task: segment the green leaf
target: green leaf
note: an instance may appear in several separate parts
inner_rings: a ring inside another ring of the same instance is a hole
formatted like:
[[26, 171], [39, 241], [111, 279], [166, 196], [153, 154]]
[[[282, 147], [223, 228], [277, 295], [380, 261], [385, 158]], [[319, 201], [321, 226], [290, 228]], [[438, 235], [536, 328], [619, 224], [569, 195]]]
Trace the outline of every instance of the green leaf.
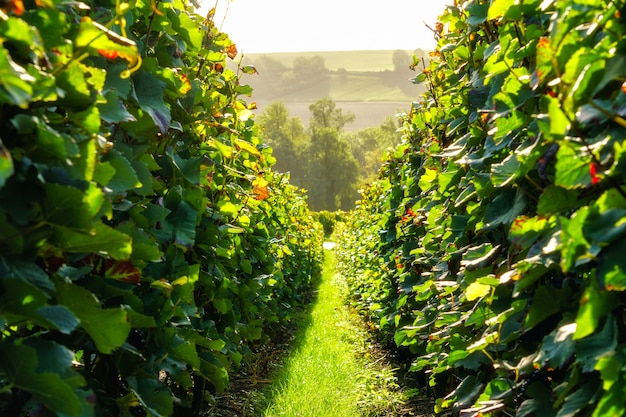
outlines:
[[523, 193], [519, 189], [517, 190], [508, 189], [498, 194], [488, 206], [484, 216], [484, 221], [487, 228], [492, 228], [502, 224], [506, 225], [510, 224], [522, 213], [526, 206], [526, 200]]
[[176, 154], [171, 151], [168, 151], [168, 156], [171, 158], [172, 164], [185, 179], [190, 183], [197, 186], [200, 182], [200, 168], [204, 159], [203, 157], [192, 158], [188, 159], [184, 159], [179, 155]]
[[503, 186], [508, 185], [512, 182], [515, 181], [520, 174], [520, 163], [517, 158], [516, 154], [512, 154], [505, 159], [502, 163], [491, 165], [491, 178], [494, 186]]
[[562, 141], [557, 152], [557, 156], [555, 180], [555, 185], [568, 189], [587, 187], [591, 184], [590, 166], [591, 162], [587, 152], [582, 145], [569, 141]]
[[575, 340], [583, 338], [595, 332], [600, 322], [617, 304], [617, 299], [614, 293], [607, 291], [599, 290], [593, 287], [588, 287], [585, 291], [582, 297], [576, 319], [576, 323], [577, 327], [574, 336]]
[[618, 208], [611, 208], [601, 211], [592, 211], [587, 218], [584, 227], [584, 233], [586, 238], [591, 242], [604, 243], [608, 243], [622, 236], [626, 226], [626, 209]]
[[607, 290], [614, 291], [622, 291], [626, 290], [626, 256], [623, 255], [626, 248], [626, 240], [623, 239], [613, 243], [608, 247], [602, 250], [599, 256], [598, 278]]
[[33, 93], [32, 82], [35, 81], [27, 72], [24, 68], [16, 64], [3, 46], [0, 50], [0, 88], [0, 102], [18, 106], [25, 109], [31, 99]]
[[13, 161], [10, 153], [3, 143], [0, 138], [0, 187], [4, 186], [7, 179], [13, 175], [14, 169]]
[[137, 72], [133, 79], [136, 93], [137, 99], [142, 110], [149, 114], [161, 133], [165, 134], [168, 131], [171, 119], [171, 114], [170, 110], [166, 105], [164, 99], [165, 83], [148, 72], [142, 70]]
[[592, 372], [596, 366], [599, 359], [613, 353], [617, 346], [617, 335], [618, 333], [617, 324], [613, 316], [609, 315], [606, 319], [604, 326], [599, 332], [578, 340], [575, 349], [578, 361], [582, 364], [582, 372]]
[[534, 296], [532, 298], [532, 303], [524, 324], [525, 330], [529, 330], [533, 328], [544, 320], [560, 311], [560, 295], [559, 291], [553, 288], [545, 286], [541, 286], [536, 289]]
[[44, 215], [47, 223], [60, 226], [68, 227], [74, 230], [78, 230], [89, 231], [92, 225], [92, 217], [90, 214], [90, 207], [83, 202], [84, 195], [82, 191], [74, 187], [51, 183], [46, 183], [44, 186], [45, 193], [44, 208]]
[[168, 207], [172, 210], [167, 216], [162, 225], [163, 232], [168, 234], [174, 241], [184, 246], [191, 246], [194, 244], [196, 235], [196, 224], [198, 216], [198, 211], [190, 204], [186, 201], [183, 200], [174, 207], [168, 204]]
[[126, 340], [130, 332], [131, 326], [125, 310], [118, 308], [103, 309], [93, 293], [86, 289], [70, 283], [64, 282], [58, 282], [57, 287], [59, 302], [71, 310], [80, 321], [80, 325], [91, 337], [99, 351], [106, 354], [110, 354], [115, 349], [120, 347]]
[[126, 379], [130, 388], [139, 401], [152, 416], [157, 417], [170, 417], [173, 413], [173, 396], [165, 384], [161, 383], [157, 379], [129, 376]]
[[[8, 262], [6, 271], [3, 271], [3, 278], [19, 279], [29, 283], [46, 295], [46, 299], [52, 297], [55, 292], [55, 288], [53, 284], [50, 280], [47, 273], [34, 263], [16, 260]], [[0, 261], [0, 268], [4, 266]]]
[[36, 351], [30, 347], [1, 343], [0, 348], [0, 367], [8, 381], [17, 388], [27, 391], [53, 411], [71, 417], [80, 417], [82, 409], [80, 401], [76, 394], [68, 384], [57, 374], [46, 372], [37, 372], [38, 360]]
[[80, 322], [74, 314], [63, 305], [55, 305], [51, 306], [45, 306], [36, 310], [39, 315], [44, 318], [60, 331], [62, 334], [69, 334], [78, 326]]
[[591, 403], [594, 396], [597, 392], [598, 388], [595, 383], [591, 382], [589, 383], [585, 383], [582, 387], [565, 398], [565, 400], [556, 417], [574, 417], [578, 415], [580, 411]]
[[129, 236], [114, 229], [98, 221], [88, 232], [81, 233], [68, 228], [60, 227], [56, 229], [56, 233], [59, 247], [69, 252], [78, 253], [98, 253], [119, 260], [129, 259], [132, 251], [132, 242]]
[[236, 205], [229, 201], [225, 200], [220, 200], [218, 203], [218, 208], [220, 212], [221, 213], [227, 216], [234, 216], [239, 212], [240, 208]]
[[135, 117], [129, 113], [123, 103], [119, 100], [117, 91], [110, 90], [105, 95], [106, 102], [99, 104], [100, 117], [105, 121], [113, 124], [128, 121], [136, 121]]
[[126, 158], [118, 150], [112, 149], [102, 160], [102, 162], [108, 163], [115, 169], [115, 173], [105, 185], [116, 193], [121, 193], [132, 189], [141, 187], [142, 185], [130, 161]]
[[562, 230], [561, 237], [561, 244], [560, 246], [562, 255], [561, 260], [561, 266], [564, 271], [569, 271], [576, 266], [589, 262], [591, 259], [588, 253], [590, 246], [583, 234], [583, 228], [589, 213], [589, 207], [583, 207], [568, 218], [560, 216], [559, 221]]
[[35, 338], [24, 341], [26, 345], [36, 350], [37, 356], [37, 366], [36, 371], [39, 373], [52, 373], [58, 375], [69, 385], [73, 388], [79, 388], [85, 386], [86, 382], [84, 377], [74, 369], [74, 365], [75, 353], [66, 347], [55, 342]]
[[621, 416], [626, 415], [626, 397], [624, 393], [623, 383], [619, 384], [620, 383], [611, 385], [611, 389], [604, 393], [593, 413], [591, 417]]
[[539, 199], [537, 210], [537, 215], [548, 215], [561, 212], [565, 212], [578, 207], [582, 204], [579, 198], [579, 193], [576, 191], [570, 190], [553, 185], [549, 185], [544, 190]]
[[478, 1], [471, 1], [467, 7], [467, 12], [469, 13], [469, 17], [467, 21], [470, 25], [474, 26], [479, 25], [483, 23], [487, 20], [488, 15], [488, 11], [490, 6], [489, 2], [482, 3]]
[[577, 329], [577, 325], [572, 323], [561, 326], [552, 332], [544, 337], [542, 342], [540, 354], [536, 361], [543, 364], [547, 363], [553, 368], [560, 368], [565, 365], [574, 354], [575, 347], [572, 336]]
[[4, 279], [0, 284], [1, 291], [0, 298], [0, 310], [9, 324], [23, 322], [25, 319], [44, 328], [50, 328], [49, 323], [41, 316], [36, 312], [40, 308], [46, 306], [47, 298], [44, 293], [26, 281], [19, 279]]

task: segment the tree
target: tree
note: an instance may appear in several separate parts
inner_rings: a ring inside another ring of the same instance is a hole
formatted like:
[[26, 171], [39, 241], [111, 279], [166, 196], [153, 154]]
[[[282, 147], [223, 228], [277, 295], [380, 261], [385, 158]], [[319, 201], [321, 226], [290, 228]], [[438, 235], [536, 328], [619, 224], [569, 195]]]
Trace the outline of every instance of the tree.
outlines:
[[328, 68], [326, 67], [324, 59], [318, 55], [308, 58], [304, 56], [300, 56], [294, 59], [293, 64], [293, 71], [296, 78], [300, 80], [315, 79], [328, 76], [329, 72]]
[[259, 124], [263, 127], [264, 135], [270, 139], [275, 138], [277, 135], [287, 123], [289, 116], [289, 111], [283, 101], [277, 101], [269, 104], [258, 118]]
[[330, 98], [325, 98], [317, 101], [309, 106], [309, 110], [311, 111], [311, 118], [309, 124], [309, 128], [313, 133], [316, 129], [325, 128], [329, 128], [341, 132], [346, 124], [353, 122], [355, 119], [355, 115], [350, 112], [344, 114], [342, 109], [336, 108], [336, 103]]
[[324, 210], [334, 211], [338, 209], [349, 210], [358, 198], [357, 188], [359, 180], [359, 165], [351, 152], [348, 142], [340, 137], [336, 129], [325, 127], [316, 129], [311, 138], [311, 143], [308, 150], [309, 162], [308, 175], [306, 179], [310, 208], [315, 211]]
[[289, 111], [283, 102], [274, 102], [267, 106], [259, 117], [259, 123], [262, 127], [261, 135], [266, 143], [273, 147], [273, 155], [276, 157], [277, 161], [274, 167], [278, 172], [290, 172], [294, 184], [300, 185], [305, 175], [302, 168], [301, 158], [303, 145], [306, 141], [306, 136], [304, 127], [299, 117], [289, 117]]
[[407, 52], [403, 50], [395, 50], [392, 56], [392, 60], [395, 72], [405, 72], [409, 69], [412, 62], [411, 58]]

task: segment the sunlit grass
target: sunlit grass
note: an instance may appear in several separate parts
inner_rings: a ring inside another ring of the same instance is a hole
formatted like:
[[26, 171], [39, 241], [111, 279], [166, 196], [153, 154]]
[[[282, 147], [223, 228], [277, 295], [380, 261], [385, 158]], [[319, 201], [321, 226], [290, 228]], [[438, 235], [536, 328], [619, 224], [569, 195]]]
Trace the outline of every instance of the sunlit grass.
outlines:
[[373, 365], [367, 361], [367, 346], [364, 331], [357, 326], [353, 318], [343, 306], [340, 284], [334, 275], [334, 257], [331, 251], [326, 251], [324, 273], [319, 289], [318, 297], [312, 309], [310, 318], [305, 324], [299, 345], [290, 356], [273, 384], [272, 400], [264, 415], [266, 417], [358, 417], [374, 415], [374, 410], [382, 408], [388, 409], [401, 402], [399, 393], [394, 393], [395, 379], [392, 372]]

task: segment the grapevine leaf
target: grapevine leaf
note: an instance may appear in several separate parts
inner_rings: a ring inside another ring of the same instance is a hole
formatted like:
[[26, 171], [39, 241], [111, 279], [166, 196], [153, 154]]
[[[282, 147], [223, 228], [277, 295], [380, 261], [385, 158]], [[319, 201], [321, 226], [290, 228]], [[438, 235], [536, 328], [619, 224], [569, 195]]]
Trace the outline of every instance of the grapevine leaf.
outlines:
[[137, 48], [134, 42], [95, 22], [90, 17], [83, 17], [80, 22], [78, 33], [75, 40], [75, 44], [77, 48], [83, 48], [94, 54], [99, 54], [109, 59], [122, 58], [128, 61], [130, 66], [136, 69], [141, 61], [141, 57]]
[[166, 84], [147, 71], [138, 71], [134, 77], [133, 81], [138, 102], [142, 110], [149, 114], [154, 123], [163, 135], [168, 131], [171, 119], [171, 113], [164, 100], [164, 95]]
[[578, 390], [566, 397], [564, 402], [556, 417], [576, 417], [583, 408], [587, 407], [598, 390], [598, 388], [595, 383], [591, 382], [585, 384]]
[[545, 188], [539, 199], [537, 210], [538, 215], [547, 215], [562, 212], [566, 212], [572, 209], [579, 207], [581, 203], [577, 191], [570, 190], [552, 185]]
[[550, 287], [544, 286], [539, 286], [534, 294], [530, 309], [526, 318], [524, 327], [527, 331], [533, 328], [538, 324], [549, 317], [559, 312], [560, 306], [560, 295], [558, 291]]
[[138, 268], [133, 265], [130, 261], [125, 260], [121, 261], [107, 260], [105, 263], [105, 277], [108, 278], [120, 281], [134, 284], [138, 284], [141, 279], [141, 273]]
[[55, 305], [51, 306], [45, 306], [36, 310], [39, 315], [44, 318], [60, 331], [62, 334], [69, 334], [78, 326], [80, 322], [74, 314], [63, 305]]
[[626, 290], [626, 257], [622, 256], [624, 250], [626, 250], [626, 240], [623, 239], [612, 244], [601, 252], [599, 258], [598, 277], [606, 289], [612, 291], [622, 291]]
[[555, 53], [548, 37], [541, 37], [537, 43], [536, 52], [536, 68], [537, 76], [540, 82], [544, 83], [548, 81], [553, 77], [554, 71], [553, 63], [555, 59]]
[[487, 295], [491, 292], [492, 288], [491, 286], [483, 284], [476, 282], [472, 282], [465, 291], [466, 297], [468, 301], [473, 301]]
[[115, 173], [106, 184], [108, 188], [117, 193], [125, 192], [130, 189], [141, 187], [141, 183], [131, 163], [118, 150], [111, 150], [101, 162], [109, 163], [115, 170]]
[[56, 229], [58, 240], [58, 245], [63, 249], [69, 252], [76, 253], [88, 253], [93, 252], [108, 255], [115, 259], [129, 259], [132, 249], [130, 237], [100, 222], [96, 222], [89, 231], [82, 233], [69, 228], [64, 228], [60, 227]]
[[591, 177], [589, 167], [590, 162], [586, 153], [581, 146], [569, 141], [563, 141], [557, 152], [557, 157], [555, 181], [555, 185], [568, 189], [585, 187], [591, 185]]
[[35, 80], [27, 73], [25, 69], [15, 63], [5, 48], [0, 48], [0, 87], [0, 102], [12, 104], [21, 107], [26, 107], [32, 96], [33, 92], [31, 84]]
[[103, 309], [100, 306], [98, 301], [92, 293], [86, 289], [70, 283], [64, 282], [57, 283], [57, 292], [59, 301], [75, 314], [80, 321], [80, 325], [91, 337], [99, 351], [106, 354], [110, 353], [115, 349], [120, 347], [126, 340], [130, 332], [130, 324], [126, 312], [122, 309], [115, 308]]
[[596, 366], [599, 358], [606, 356], [612, 353], [617, 346], [617, 334], [618, 330], [615, 320], [612, 316], [607, 316], [604, 326], [598, 333], [590, 335], [577, 341], [575, 350], [579, 361], [582, 365], [582, 372], [592, 372]]
[[186, 201], [182, 201], [174, 207], [169, 207], [172, 211], [167, 215], [166, 219], [163, 223], [163, 232], [168, 234], [175, 242], [188, 247], [192, 246], [195, 240], [196, 232], [196, 224], [198, 215], [198, 211], [190, 204]]
[[537, 362], [544, 364], [545, 363], [549, 364], [552, 368], [560, 368], [567, 363], [574, 353], [574, 348], [575, 348], [572, 336], [577, 329], [577, 325], [572, 323], [561, 326], [543, 338], [540, 354], [537, 360]]
[[626, 398], [624, 395], [624, 390], [622, 384], [613, 384], [609, 390], [604, 393], [593, 413], [591, 417], [620, 416], [626, 414]]
[[118, 123], [126, 121], [136, 121], [135, 117], [129, 113], [123, 103], [119, 100], [118, 95], [115, 91], [111, 90], [106, 93], [105, 96], [106, 101], [104, 103], [100, 103], [98, 107], [100, 112], [100, 117], [105, 121], [109, 123]]
[[484, 221], [487, 228], [492, 228], [502, 224], [511, 224], [522, 212], [526, 206], [526, 201], [523, 193], [518, 190], [507, 190], [497, 195], [484, 214]]
[[36, 351], [38, 361], [36, 370], [39, 372], [50, 372], [58, 375], [73, 388], [79, 388], [85, 385], [85, 378], [73, 369], [75, 356], [73, 352], [63, 345], [50, 341], [38, 339], [31, 339], [26, 341], [26, 345], [32, 348]]
[[152, 415], [156, 417], [167, 417], [173, 415], [173, 395], [164, 384], [155, 379], [130, 376], [126, 379], [130, 388], [136, 396], [139, 401], [146, 409]]
[[475, 2], [471, 2], [467, 9], [469, 13], [468, 23], [473, 26], [479, 25], [485, 22], [488, 16], [488, 12], [490, 5], [489, 3], [482, 3], [477, 1]]
[[580, 307], [577, 314], [576, 321], [576, 331], [573, 338], [575, 340], [583, 338], [595, 332], [600, 322], [606, 315], [610, 311], [614, 308], [617, 303], [616, 295], [611, 292], [597, 289], [593, 287], [588, 287], [585, 291], [580, 302]]
[[3, 187], [7, 179], [13, 175], [14, 169], [13, 161], [10, 153], [3, 143], [0, 138], [0, 188]]
[[57, 374], [46, 372], [37, 372], [38, 360], [36, 351], [31, 347], [2, 343], [0, 347], [0, 365], [6, 378], [16, 387], [31, 393], [35, 397], [56, 413], [61, 413], [69, 417], [80, 417], [82, 409], [80, 401], [73, 389]]

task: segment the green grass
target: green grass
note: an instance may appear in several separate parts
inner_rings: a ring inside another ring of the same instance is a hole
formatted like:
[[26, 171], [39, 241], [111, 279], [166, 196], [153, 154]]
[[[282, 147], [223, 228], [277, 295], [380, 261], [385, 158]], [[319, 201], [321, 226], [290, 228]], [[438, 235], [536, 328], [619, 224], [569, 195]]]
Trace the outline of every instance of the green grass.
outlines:
[[302, 332], [297, 338], [299, 342], [274, 381], [271, 393], [271, 401], [263, 417], [351, 417], [378, 416], [381, 409], [387, 411], [402, 403], [401, 394], [398, 390], [392, 370], [375, 363], [368, 355], [369, 348], [365, 332], [355, 321], [355, 317], [344, 307], [341, 296], [341, 281], [334, 271], [334, 256], [332, 251], [326, 251], [323, 274], [317, 298], [309, 316], [304, 322]]

